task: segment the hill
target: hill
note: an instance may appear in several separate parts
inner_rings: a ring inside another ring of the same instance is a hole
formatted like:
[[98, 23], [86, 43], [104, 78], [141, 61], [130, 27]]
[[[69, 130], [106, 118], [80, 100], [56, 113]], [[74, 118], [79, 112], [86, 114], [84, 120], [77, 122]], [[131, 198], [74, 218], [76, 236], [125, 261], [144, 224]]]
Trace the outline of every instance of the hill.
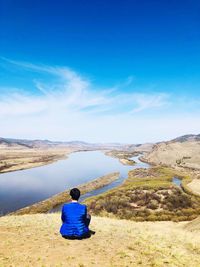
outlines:
[[196, 135], [192, 134], [187, 134], [189, 135], [184, 135], [176, 138], [170, 141], [173, 142], [179, 142], [194, 141], [200, 141], [200, 134]]
[[0, 218], [0, 266], [35, 266], [64, 266], [79, 267], [102, 266], [109, 267], [113, 266], [122, 267], [129, 266], [133, 267], [144, 266], [152, 266], [156, 267], [175, 266], [180, 267], [185, 266], [196, 267], [200, 266], [200, 236], [195, 232], [191, 232], [184, 229], [186, 223], [162, 222], [138, 222], [140, 223], [124, 220], [120, 220], [109, 218], [92, 217], [91, 228], [97, 233], [89, 239], [79, 241], [77, 240], [65, 240], [59, 235], [60, 219], [60, 214], [36, 214], [38, 215], [6, 216]]
[[180, 167], [192, 169], [200, 170], [200, 135], [185, 135], [172, 140], [167, 142], [162, 142], [155, 145], [150, 153], [146, 154], [144, 158], [147, 161], [154, 164], [159, 165], [159, 164], [168, 166], [173, 167]]

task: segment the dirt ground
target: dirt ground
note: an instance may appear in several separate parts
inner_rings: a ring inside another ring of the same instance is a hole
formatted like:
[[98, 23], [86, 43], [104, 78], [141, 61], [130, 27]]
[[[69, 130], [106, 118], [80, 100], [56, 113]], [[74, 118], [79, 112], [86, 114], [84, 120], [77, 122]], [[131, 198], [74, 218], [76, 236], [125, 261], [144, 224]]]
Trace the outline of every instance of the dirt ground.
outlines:
[[200, 237], [199, 232], [192, 232], [185, 229], [186, 223], [162, 222], [136, 222], [99, 217], [92, 217], [91, 228], [97, 233], [89, 239], [83, 240], [66, 240], [61, 237], [59, 233], [60, 223], [60, 214], [35, 214], [37, 215], [7, 216], [0, 218], [0, 266], [35, 266], [33, 267], [41, 266], [68, 266], [72, 267], [109, 266], [123, 267], [128, 266], [158, 266], [163, 267], [168, 266], [173, 267], [175, 266], [200, 267]]

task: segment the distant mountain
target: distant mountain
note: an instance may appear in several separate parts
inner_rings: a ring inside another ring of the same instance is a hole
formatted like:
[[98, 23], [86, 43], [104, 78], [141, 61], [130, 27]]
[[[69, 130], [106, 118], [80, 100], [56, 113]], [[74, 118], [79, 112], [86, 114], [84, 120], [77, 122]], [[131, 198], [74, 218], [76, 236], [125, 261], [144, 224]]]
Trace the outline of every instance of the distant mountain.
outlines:
[[196, 135], [192, 134], [187, 134], [189, 135], [184, 135], [176, 138], [170, 141], [173, 142], [179, 142], [194, 141], [200, 141], [200, 134]]
[[59, 142], [52, 142], [48, 140], [33, 140], [19, 139], [5, 138], [1, 138], [0, 136], [0, 145], [6, 145], [10, 147], [13, 146], [20, 146], [30, 148], [39, 147], [43, 147], [54, 146], [59, 144]]
[[78, 149], [83, 150], [123, 150], [130, 151], [147, 152], [151, 150], [153, 146], [154, 145], [149, 143], [143, 144], [131, 144], [109, 143], [89, 143], [77, 140], [73, 141], [63, 142], [59, 141], [41, 140], [30, 140], [24, 139], [4, 138], [0, 137], [0, 147], [15, 147], [23, 149], [24, 148], [43, 148], [64, 147], [69, 147]]
[[152, 149], [154, 145], [153, 143], [143, 143], [145, 144], [140, 144], [128, 145], [127, 148], [128, 151], [133, 151], [133, 150], [140, 153], [141, 152], [150, 152]]
[[43, 148], [47, 147], [64, 146], [79, 146], [83, 147], [84, 146], [88, 147], [89, 146], [93, 146], [93, 144], [86, 143], [86, 142], [79, 141], [75, 141], [63, 142], [59, 141], [41, 140], [34, 140], [20, 139], [8, 138], [4, 138], [0, 137], [0, 145], [9, 146], [9, 147], [14, 146], [23, 146], [29, 148]]
[[42, 148], [63, 147], [74, 147], [80, 149], [94, 150], [95, 149], [127, 149], [132, 148], [138, 146], [136, 145], [129, 144], [111, 143], [89, 143], [81, 141], [74, 141], [62, 142], [58, 141], [42, 140], [32, 140], [22, 139], [6, 138], [2, 138], [1, 136], [0, 141], [0, 146], [8, 147], [12, 147], [31, 148]]

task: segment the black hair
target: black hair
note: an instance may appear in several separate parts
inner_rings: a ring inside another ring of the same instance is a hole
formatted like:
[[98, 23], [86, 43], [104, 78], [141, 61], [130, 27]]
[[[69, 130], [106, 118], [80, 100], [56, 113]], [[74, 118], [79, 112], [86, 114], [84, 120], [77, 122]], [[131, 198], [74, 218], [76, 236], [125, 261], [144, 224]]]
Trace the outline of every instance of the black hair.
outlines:
[[80, 194], [81, 194], [79, 189], [78, 188], [74, 188], [70, 190], [70, 195], [73, 201], [74, 200], [78, 200], [80, 196]]

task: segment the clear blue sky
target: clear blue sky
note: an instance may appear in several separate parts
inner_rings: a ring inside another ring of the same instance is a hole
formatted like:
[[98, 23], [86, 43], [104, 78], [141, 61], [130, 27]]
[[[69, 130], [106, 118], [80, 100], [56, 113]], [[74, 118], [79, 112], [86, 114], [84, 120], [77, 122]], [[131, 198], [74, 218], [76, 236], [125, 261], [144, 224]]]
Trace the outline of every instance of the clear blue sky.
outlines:
[[[190, 132], [199, 133], [200, 74], [200, 1], [156, 0], [123, 0], [112, 1], [88, 0], [60, 0], [54, 1], [40, 0], [0, 0], [0, 82], [2, 114], [4, 121], [9, 115], [9, 120], [1, 125], [2, 135], [31, 138], [72, 139], [83, 139], [87, 141], [109, 141], [133, 142], [154, 141]], [[16, 130], [12, 132], [10, 127], [17, 113], [22, 123], [26, 123], [24, 117], [29, 116], [27, 120], [32, 121], [32, 125], [39, 123], [38, 112], [48, 113], [48, 119], [41, 121], [41, 125], [55, 125], [59, 130], [50, 134], [41, 127], [41, 131], [29, 130]], [[50, 111], [45, 108], [53, 98], [58, 100], [61, 94], [61, 99], [67, 98], [69, 102], [63, 103], [63, 110], [73, 115], [69, 118], [64, 116], [60, 123], [56, 122], [52, 114], [58, 110], [51, 102], [52, 109]], [[137, 132], [130, 124], [142, 129], [141, 121], [155, 126], [150, 129], [149, 136], [145, 136], [145, 129]], [[113, 131], [109, 129], [107, 134], [98, 134], [101, 128], [108, 127], [113, 123]], [[62, 129], [61, 124], [65, 121], [71, 125], [71, 129]], [[6, 113], [11, 106], [16, 107], [16, 114]], [[35, 107], [25, 114], [19, 109], [25, 110], [27, 106]], [[122, 131], [120, 127], [128, 129], [129, 133]], [[158, 129], [158, 124], [162, 121], [163, 125]], [[183, 116], [187, 121], [184, 127]], [[76, 85], [72, 76], [76, 76]], [[181, 123], [177, 130], [177, 122]], [[63, 75], [63, 70], [69, 71]], [[78, 102], [82, 98], [82, 104]], [[93, 127], [94, 122], [98, 124]]]

